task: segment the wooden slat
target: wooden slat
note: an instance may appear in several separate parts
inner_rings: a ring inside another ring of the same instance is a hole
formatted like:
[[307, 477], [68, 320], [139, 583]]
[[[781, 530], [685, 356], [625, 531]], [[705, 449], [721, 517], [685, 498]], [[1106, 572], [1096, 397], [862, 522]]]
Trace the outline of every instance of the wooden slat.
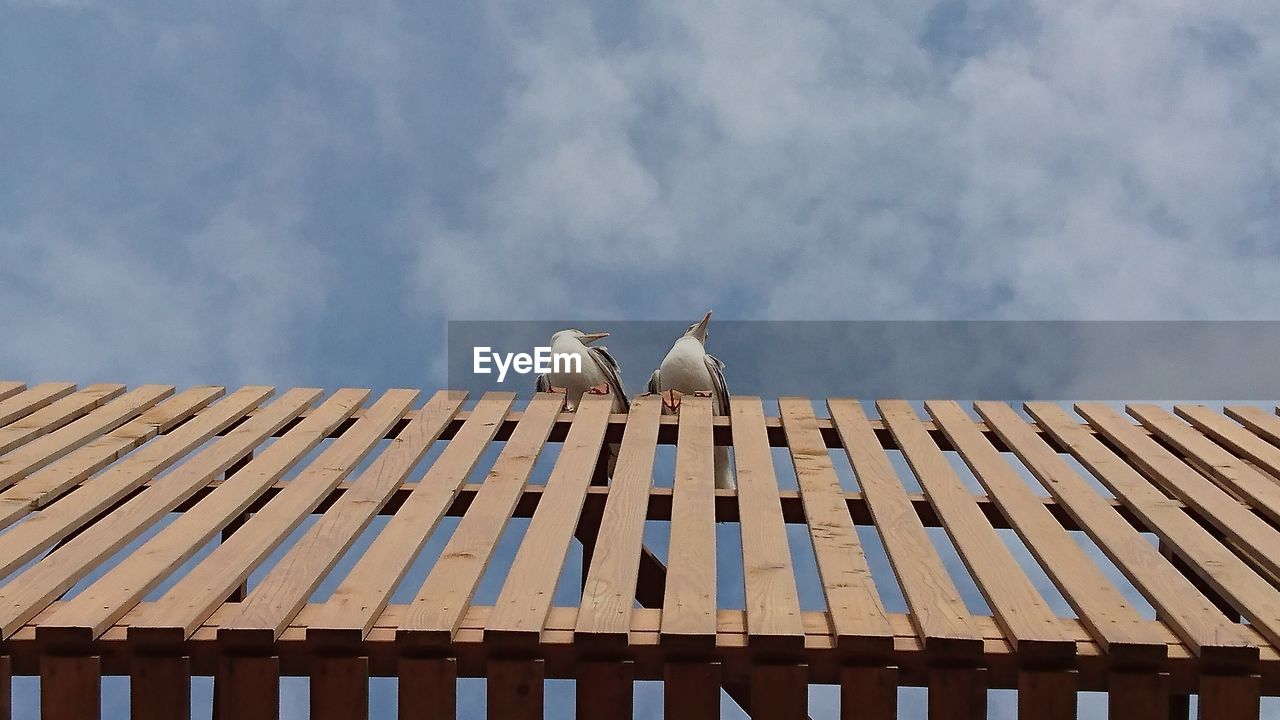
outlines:
[[1006, 404], [993, 402], [978, 402], [974, 407], [1000, 438], [1066, 510], [1097, 545], [1157, 610], [1166, 623], [1199, 655], [1231, 662], [1247, 662], [1257, 652], [1234, 625], [1131, 526], [1122, 520], [1114, 508], [1099, 495], [1048, 445]]
[[42, 720], [83, 720], [101, 717], [101, 686], [100, 659], [96, 656], [72, 656], [46, 655], [40, 661], [40, 716]]
[[778, 494], [777, 478], [765, 429], [762, 403], [758, 397], [735, 397], [730, 409], [733, 426], [734, 465], [736, 471], [747, 623], [750, 645], [767, 649], [797, 650], [804, 645], [797, 586]]
[[[1265, 475], [1159, 407], [1152, 405], [1135, 404], [1128, 407], [1128, 411], [1150, 431], [1202, 465], [1207, 472], [1235, 495], [1243, 499], [1274, 522], [1280, 522], [1280, 483]], [[1238, 426], [1232, 425], [1239, 433], [1263, 444], [1261, 440]], [[1273, 450], [1280, 451], [1278, 447], [1270, 446]], [[1220, 418], [1225, 423], [1230, 424], [1225, 418]]]
[[963, 409], [953, 401], [925, 403], [927, 410], [992, 499], [1000, 508], [1020, 538], [1098, 642], [1120, 662], [1149, 666], [1160, 662], [1167, 655], [1163, 636], [1143, 619], [1094, 562], [1055, 519], [1043, 503], [988, 440], [980, 433]]
[[846, 503], [829, 453], [818, 429], [811, 401], [806, 398], [781, 398], [779, 405], [821, 581], [837, 644], [840, 648], [884, 652], [892, 648], [892, 632]]
[[486, 636], [501, 641], [522, 641], [536, 643], [548, 613], [574, 531], [578, 523], [596, 462], [601, 450], [612, 400], [608, 397], [587, 395], [579, 404], [571, 427], [542, 493], [544, 502], [539, 502], [523, 540], [516, 553], [486, 629]]
[[172, 394], [174, 390], [173, 386], [157, 385], [144, 385], [105, 404], [82, 417], [17, 449], [0, 458], [0, 488], [7, 488], [33, 471], [57, 460], [105, 432], [113, 430]]
[[456, 720], [456, 694], [457, 672], [456, 661], [450, 658], [427, 658], [401, 657], [398, 663], [398, 719], [403, 720]]
[[332, 657], [321, 655], [312, 660], [309, 688], [310, 698], [310, 720], [360, 720], [369, 716], [369, 674], [367, 657]]
[[0, 529], [7, 527], [20, 518], [44, 506], [162, 432], [167, 432], [179, 422], [202, 410], [223, 394], [223, 388], [206, 386], [189, 389], [154, 406], [135, 419], [90, 442], [59, 460], [37, 471], [0, 493]]
[[[1188, 560], [1200, 576], [1234, 605], [1255, 627], [1274, 642], [1280, 642], [1280, 591], [1261, 578], [1244, 562], [1183, 511], [1168, 509], [1162, 493], [1137, 471], [1120, 460], [1096, 438], [1072, 437], [1070, 442], [1063, 439], [1082, 464], [1146, 519], [1150, 527], [1178, 553]], [[1217, 487], [1149, 439], [1125, 430], [1134, 426], [1111, 409], [1093, 404], [1080, 404], [1077, 409], [1111, 440], [1170, 492], [1201, 513], [1219, 529], [1254, 555], [1253, 560], [1273, 572], [1280, 571], [1280, 565], [1271, 555], [1280, 544], [1280, 534]], [[1066, 413], [1055, 406], [1046, 412], [1051, 419]]]
[[[665, 720], [716, 720], [721, 717], [720, 708], [721, 684], [721, 664], [709, 662], [667, 662], [664, 667], [663, 683]], [[681, 402], [681, 414], [688, 412], [687, 399]], [[867, 720], [882, 720], [876, 717]]]
[[[123, 547], [172, 509], [293, 418], [298, 410], [312, 402], [320, 391], [307, 389], [292, 389], [271, 405], [269, 411], [256, 416], [167, 475], [159, 482], [134, 497], [20, 574], [0, 589], [0, 629], [6, 637], [33, 616], [95, 566]], [[22, 535], [24, 541], [30, 540], [22, 531], [37, 525], [40, 518], [56, 518], [55, 527], [66, 521], [77, 519], [56, 511], [63, 506], [59, 503], [4, 536]], [[38, 528], [37, 537], [49, 537], [55, 530]]]
[[243, 413], [261, 403], [272, 392], [270, 387], [246, 387], [226, 398], [174, 433], [156, 440], [95, 477], [89, 482], [63, 497], [58, 503], [35, 514], [21, 525], [7, 532], [0, 547], [0, 576], [8, 574], [44, 549], [75, 531], [80, 525], [113, 505], [219, 431], [242, 417]]
[[[1149, 437], [1134, 432], [1134, 426], [1118, 413], [1104, 405], [1093, 403], [1081, 403], [1076, 409], [1092, 423], [1136, 466], [1156, 485], [1195, 510], [1248, 553], [1253, 561], [1275, 575], [1280, 577], [1280, 560], [1273, 556], [1275, 548], [1280, 547], [1280, 532], [1253, 513], [1236, 499], [1165, 449]], [[1171, 424], [1155, 422], [1158, 414], [1150, 408], [1137, 410], [1141, 415], [1163, 431], [1172, 432]], [[1154, 487], [1142, 493], [1141, 497], [1154, 499], [1158, 494]], [[1183, 434], [1176, 433], [1183, 442], [1189, 441]], [[1113, 475], [1120, 475], [1124, 471], [1114, 471]]]
[[95, 638], [123, 615], [170, 572], [197, 552], [205, 543], [236, 518], [266, 488], [278, 480], [321, 442], [333, 428], [342, 423], [370, 395], [368, 390], [340, 389], [304, 420], [238, 470], [194, 508], [184, 513], [43, 622], [42, 627], [86, 627]]
[[[405, 412], [417, 395], [417, 390], [390, 390], [371, 406], [360, 421], [324, 450], [312, 463], [289, 482], [287, 487], [179, 581], [134, 622], [129, 638], [141, 641], [172, 641], [189, 637], [235, 587], [243, 583], [253, 569], [317, 507], [331, 489], [350, 474]], [[375, 478], [378, 473], [407, 472], [438, 436], [463, 399], [443, 392], [437, 393], [418, 416], [360, 478]]]
[[0, 428], [0, 456], [28, 442], [55, 431], [87, 414], [124, 392], [126, 386], [117, 384], [96, 384], [62, 398]]
[[0, 381], [0, 401], [5, 400], [27, 389], [26, 383], [19, 381]]
[[[402, 635], [412, 635], [417, 641], [450, 642], [470, 604], [537, 459], [545, 443], [564, 400], [564, 395], [539, 393], [531, 400], [522, 420], [504, 447], [484, 482], [484, 488], [477, 495], [411, 603], [400, 629]], [[442, 494], [430, 502], [431, 526], [438, 522], [465, 479], [465, 473], [451, 483], [452, 490], [447, 498]], [[370, 615], [365, 624], [365, 630], [371, 629], [375, 618]], [[397, 517], [408, 509], [403, 507]]]
[[[354, 488], [325, 513], [300, 539], [250, 594], [220, 631], [219, 636], [239, 635], [250, 639], [278, 637], [310, 595], [356, 539], [429, 448], [429, 439], [419, 432], [406, 443], [413, 452], [404, 452], [383, 467], [372, 468], [362, 476]], [[483, 398], [473, 418], [476, 425], [499, 422], [513, 399], [509, 393]], [[445, 450], [466, 445], [455, 438]]]
[[852, 666], [841, 669], [840, 678], [840, 720], [892, 720], [897, 716], [898, 672], [896, 668], [888, 667], [864, 667]]
[[11, 658], [7, 655], [0, 655], [0, 720], [12, 720], [12, 675]]
[[655, 395], [638, 397], [632, 405], [604, 511], [594, 555], [583, 590], [574, 636], [589, 642], [625, 644], [629, 636], [630, 613], [635, 597], [649, 490], [651, 486], [658, 424], [661, 408], [660, 398]]
[[972, 658], [982, 652], [982, 639], [959, 593], [944, 567], [889, 460], [876, 438], [858, 402], [846, 399], [830, 399], [828, 407], [854, 469], [911, 613], [913, 623], [925, 645], [945, 653]]
[[939, 667], [930, 669], [928, 680], [928, 720], [985, 720], [987, 716], [986, 708], [987, 696], [984, 670], [976, 668], [962, 668]]
[[215, 680], [215, 708], [225, 708], [218, 719], [233, 718], [237, 720], [278, 720], [280, 707], [280, 658], [272, 656], [231, 656], [222, 659]]
[[1017, 650], [1028, 657], [1068, 657], [1075, 654], [1075, 642], [1063, 634], [1053, 612], [973, 501], [970, 494], [939, 448], [923, 429], [916, 414], [906, 402], [889, 400], [876, 403], [879, 413], [888, 426], [925, 493], [937, 511], [943, 526], [1005, 633]]
[[670, 532], [668, 570], [665, 583], [662, 619], [662, 633], [664, 642], [686, 646], [708, 647], [714, 644], [716, 624], [716, 539], [714, 505], [715, 496], [711, 398], [689, 397], [680, 406], [680, 434], [676, 454]]
[[1272, 443], [1280, 443], [1280, 417], [1268, 412], [1261, 408], [1252, 406], [1226, 406], [1223, 413], [1239, 422], [1251, 431]]
[[76, 387], [74, 383], [66, 382], [51, 382], [41, 384], [10, 397], [0, 402], [0, 429], [4, 427], [18, 419], [26, 416], [70, 394]]
[[545, 675], [544, 663], [540, 660], [520, 660], [492, 659], [487, 664], [487, 717], [493, 720], [540, 720], [543, 716], [543, 694]]
[[[1199, 405], [1175, 405], [1174, 413], [1186, 420], [1198, 430], [1238, 455], [1247, 459], [1275, 478], [1280, 478], [1280, 448], [1251, 431], [1248, 426], [1244, 427], [1207, 407]], [[1276, 421], [1276, 429], [1280, 432], [1280, 419], [1259, 410], [1260, 415], [1265, 418]], [[1280, 441], [1280, 434], [1272, 436], [1276, 441]], [[1236, 408], [1237, 412], [1243, 409]]]
[[[492, 440], [496, 428], [515, 399], [511, 393], [487, 393], [478, 404], [472, 418], [445, 448], [423, 477], [415, 491], [361, 555], [360, 559], [332, 594], [320, 614], [311, 623], [310, 636], [314, 638], [324, 634], [347, 635], [353, 641], [361, 639], [368, 631], [425, 543], [457, 491], [474, 469]], [[503, 451], [509, 464], [512, 454], [529, 451], [535, 455], [545, 438], [545, 433], [535, 448], [529, 448], [528, 437], [521, 437], [512, 452]], [[534, 421], [521, 435], [527, 436], [537, 423], [536, 413]], [[343, 519], [349, 522], [353, 519], [349, 513]]]
[[[1280, 609], [1280, 594], [1249, 569], [1246, 564], [1218, 542], [1182, 510], [1169, 507], [1161, 493], [1136, 471], [1115, 455], [1094, 436], [1081, 433], [1062, 408], [1050, 403], [1027, 403], [1028, 412], [1063, 446], [1139, 515], [1155, 533], [1186, 557], [1197, 563], [1204, 579], [1217, 590], [1238, 600], [1246, 600], [1260, 609], [1246, 613], [1263, 620], [1276, 617], [1275, 612]], [[1210, 646], [1216, 654], [1229, 654], [1241, 661], [1250, 662], [1254, 651], [1240, 647], [1233, 625], [1210, 632], [1216, 643]], [[1206, 621], [1219, 622], [1220, 611], [1209, 611], [1202, 607], [1192, 614], [1195, 621], [1203, 625]], [[1153, 576], [1153, 566], [1163, 568], [1168, 562], [1149, 560], [1138, 572], [1147, 578]], [[1165, 618], [1184, 616], [1191, 610], [1180, 603], [1176, 613], [1157, 606]], [[1189, 592], [1184, 578], [1181, 594], [1186, 598], [1203, 598], [1199, 592]], [[1136, 541], [1153, 553], [1155, 549], [1139, 537]], [[1206, 649], [1203, 645], [1200, 649], [1203, 657]], [[1213, 567], [1202, 567], [1206, 561]], [[1136, 586], [1138, 578], [1131, 578]]]

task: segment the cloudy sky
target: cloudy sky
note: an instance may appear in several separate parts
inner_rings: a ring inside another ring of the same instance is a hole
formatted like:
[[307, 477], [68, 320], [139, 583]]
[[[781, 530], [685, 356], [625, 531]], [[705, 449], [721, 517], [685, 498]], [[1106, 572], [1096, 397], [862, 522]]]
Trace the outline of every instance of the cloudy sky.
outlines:
[[709, 307], [729, 319], [1275, 319], [1280, 311], [1280, 4], [1250, 0], [907, 0], [747, 2], [346, 3], [0, 0], [0, 377], [28, 380], [429, 387], [443, 383], [446, 320], [547, 318], [694, 319]]

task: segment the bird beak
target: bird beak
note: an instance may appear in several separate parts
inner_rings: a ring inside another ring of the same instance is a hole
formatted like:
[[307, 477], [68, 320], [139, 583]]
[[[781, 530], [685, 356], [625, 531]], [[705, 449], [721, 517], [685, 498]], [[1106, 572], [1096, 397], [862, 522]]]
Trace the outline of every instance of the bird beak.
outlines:
[[596, 333], [584, 333], [581, 339], [584, 344], [590, 344], [595, 341], [600, 340], [609, 336], [609, 332], [598, 332]]
[[707, 335], [707, 328], [712, 315], [712, 311], [708, 311], [700, 321], [695, 326], [692, 334], [702, 342], [705, 342]]

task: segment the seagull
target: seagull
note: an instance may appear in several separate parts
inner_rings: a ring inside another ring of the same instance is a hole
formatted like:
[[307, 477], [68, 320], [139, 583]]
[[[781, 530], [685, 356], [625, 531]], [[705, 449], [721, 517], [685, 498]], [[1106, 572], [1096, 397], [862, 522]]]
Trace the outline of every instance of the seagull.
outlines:
[[[584, 394], [610, 394], [613, 400], [612, 413], [626, 413], [629, 409], [629, 402], [621, 379], [620, 368], [605, 346], [594, 346], [590, 344], [609, 336], [607, 332], [587, 333], [577, 329], [566, 329], [554, 333], [551, 338], [550, 347], [553, 359], [552, 372], [538, 376], [535, 387], [537, 392], [552, 392], [566, 395], [566, 410], [574, 411]], [[561, 363], [566, 356], [576, 356], [579, 360], [581, 372], [573, 372], [558, 364], [555, 359], [559, 357]]]
[[[649, 379], [648, 393], [662, 395], [663, 414], [677, 414], [683, 395], [713, 398], [713, 415], [729, 415], [730, 398], [723, 372], [724, 363], [706, 351], [707, 328], [713, 312], [708, 311], [701, 320], [689, 327], [682, 337], [678, 339]], [[729, 447], [717, 445], [714, 457], [716, 489], [733, 489], [735, 485], [730, 468]]]

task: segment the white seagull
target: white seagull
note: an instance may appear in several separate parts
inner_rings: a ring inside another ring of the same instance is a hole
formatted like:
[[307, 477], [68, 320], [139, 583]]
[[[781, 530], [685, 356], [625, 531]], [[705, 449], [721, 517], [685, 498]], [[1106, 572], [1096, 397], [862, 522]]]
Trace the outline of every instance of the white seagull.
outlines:
[[[609, 394], [613, 400], [612, 413], [628, 412], [629, 403], [622, 381], [618, 364], [603, 346], [596, 347], [589, 344], [609, 336], [608, 332], [586, 333], [577, 329], [565, 329], [552, 335], [550, 347], [553, 358], [552, 372], [538, 376], [535, 388], [537, 392], [552, 392], [566, 395], [566, 410], [574, 411], [584, 394]], [[559, 363], [564, 363], [565, 356], [578, 356], [581, 372], [573, 372], [567, 364], [559, 364], [553, 360], [558, 356], [562, 357]]]
[[[678, 339], [649, 379], [648, 392], [662, 395], [663, 414], [677, 414], [683, 394], [713, 398], [713, 415], [729, 415], [730, 398], [723, 372], [724, 363], [706, 351], [705, 346], [708, 336], [708, 325], [712, 314], [709, 310], [702, 319], [689, 327], [682, 337]], [[716, 489], [733, 489], [735, 484], [730, 467], [729, 447], [717, 446], [714, 453], [715, 485]]]

